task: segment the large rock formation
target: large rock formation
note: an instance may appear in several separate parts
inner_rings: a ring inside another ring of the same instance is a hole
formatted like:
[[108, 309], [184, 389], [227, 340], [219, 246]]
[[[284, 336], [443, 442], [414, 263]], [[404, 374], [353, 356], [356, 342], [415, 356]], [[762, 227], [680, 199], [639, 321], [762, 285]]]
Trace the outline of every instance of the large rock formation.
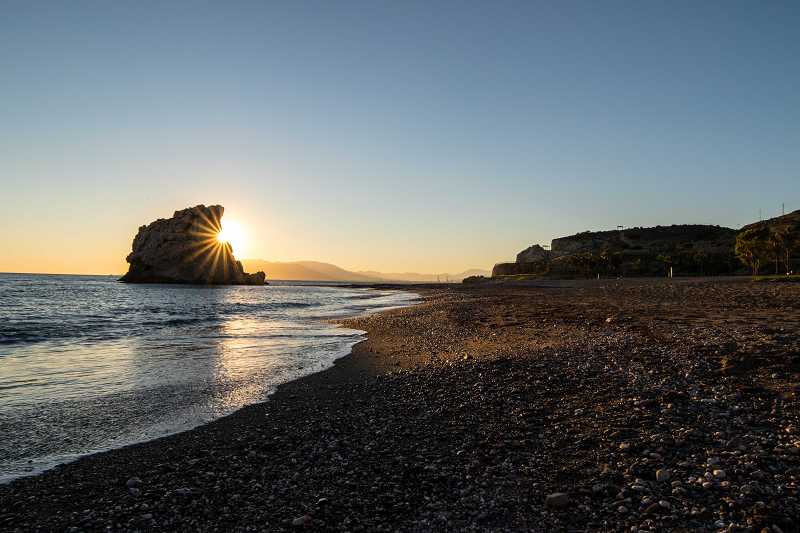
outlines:
[[528, 276], [558, 278], [609, 276], [663, 276], [672, 268], [676, 275], [731, 274], [741, 268], [734, 255], [736, 230], [712, 225], [674, 225], [594, 232], [585, 232], [552, 240], [549, 251], [536, 244], [519, 253], [515, 263], [499, 263], [493, 268], [492, 277], [523, 275]]
[[220, 205], [209, 206], [199, 205], [175, 212], [172, 218], [157, 220], [146, 226], [141, 226], [133, 241], [132, 250], [126, 259], [130, 265], [127, 273], [120, 280], [125, 282], [142, 283], [224, 284], [264, 285], [266, 276], [263, 271], [252, 274], [245, 273], [240, 262], [235, 259], [230, 244], [218, 241], [217, 237], [221, 228], [220, 222], [225, 209]]
[[550, 257], [550, 252], [537, 244], [529, 247], [517, 254], [516, 259], [516, 263], [531, 263], [547, 259]]

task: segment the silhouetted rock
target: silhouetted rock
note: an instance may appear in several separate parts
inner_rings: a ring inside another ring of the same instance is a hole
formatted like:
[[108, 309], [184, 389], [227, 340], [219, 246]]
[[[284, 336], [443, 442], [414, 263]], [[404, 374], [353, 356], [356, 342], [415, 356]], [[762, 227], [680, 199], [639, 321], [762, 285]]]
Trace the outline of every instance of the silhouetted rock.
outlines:
[[141, 226], [132, 244], [132, 251], [126, 259], [130, 266], [128, 271], [120, 281], [138, 283], [228, 284], [263, 285], [266, 277], [263, 271], [252, 274], [245, 273], [240, 262], [235, 259], [230, 243], [218, 242], [217, 236], [221, 229], [220, 222], [225, 209], [220, 205], [209, 206], [200, 205], [174, 212], [173, 218], [157, 220], [146, 226]]
[[517, 254], [516, 259], [516, 263], [522, 263], [535, 262], [548, 259], [550, 254], [548, 250], [537, 244], [538, 245], [533, 245]]

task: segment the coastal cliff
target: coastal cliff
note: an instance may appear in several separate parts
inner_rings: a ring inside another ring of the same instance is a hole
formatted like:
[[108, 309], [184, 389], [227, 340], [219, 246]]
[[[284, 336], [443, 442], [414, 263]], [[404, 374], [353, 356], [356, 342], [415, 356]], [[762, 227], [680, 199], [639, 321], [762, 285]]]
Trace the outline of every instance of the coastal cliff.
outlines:
[[216, 240], [221, 228], [220, 222], [225, 209], [220, 205], [198, 206], [176, 211], [170, 219], [160, 219], [140, 228], [132, 243], [132, 251], [125, 260], [130, 264], [128, 272], [120, 279], [124, 282], [143, 283], [215, 284], [224, 285], [265, 285], [265, 272], [245, 273], [240, 261], [235, 259], [231, 245]]
[[498, 263], [493, 269], [492, 276], [528, 275], [539, 277], [592, 277], [599, 274], [605, 276], [663, 276], [672, 268], [684, 275], [704, 275], [733, 273], [741, 268], [734, 253], [737, 232], [733, 229], [710, 225], [675, 225], [593, 232], [584, 232], [552, 240], [549, 251], [540, 245], [534, 245], [520, 252], [514, 263]]

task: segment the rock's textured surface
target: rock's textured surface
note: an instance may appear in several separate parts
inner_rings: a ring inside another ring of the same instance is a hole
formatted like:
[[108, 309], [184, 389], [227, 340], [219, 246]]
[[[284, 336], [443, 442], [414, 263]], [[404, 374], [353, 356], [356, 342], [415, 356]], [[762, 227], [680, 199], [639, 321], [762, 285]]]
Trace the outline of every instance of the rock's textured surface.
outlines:
[[222, 243], [217, 240], [224, 208], [218, 205], [209, 206], [200, 205], [175, 212], [172, 218], [160, 219], [140, 228], [132, 243], [132, 252], [125, 258], [130, 265], [128, 272], [122, 277], [121, 281], [136, 283], [233, 284], [264, 285], [266, 275], [262, 272], [251, 274], [245, 273], [240, 262], [235, 259], [230, 243]]
[[517, 254], [516, 259], [516, 263], [521, 263], [534, 262], [548, 259], [550, 254], [548, 250], [537, 244], [531, 246]]

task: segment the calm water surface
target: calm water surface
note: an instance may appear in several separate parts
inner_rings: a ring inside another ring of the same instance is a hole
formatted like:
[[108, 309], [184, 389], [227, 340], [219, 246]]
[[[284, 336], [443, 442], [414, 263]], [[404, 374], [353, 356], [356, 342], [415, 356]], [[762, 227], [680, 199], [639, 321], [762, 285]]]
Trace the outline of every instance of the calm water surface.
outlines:
[[264, 399], [280, 383], [328, 367], [362, 338], [364, 332], [332, 326], [326, 320], [410, 304], [417, 298], [409, 292], [283, 284], [264, 287], [212, 287], [121, 284], [114, 277], [0, 274], [0, 482], [37, 472], [85, 454], [145, 440], [187, 429]]

